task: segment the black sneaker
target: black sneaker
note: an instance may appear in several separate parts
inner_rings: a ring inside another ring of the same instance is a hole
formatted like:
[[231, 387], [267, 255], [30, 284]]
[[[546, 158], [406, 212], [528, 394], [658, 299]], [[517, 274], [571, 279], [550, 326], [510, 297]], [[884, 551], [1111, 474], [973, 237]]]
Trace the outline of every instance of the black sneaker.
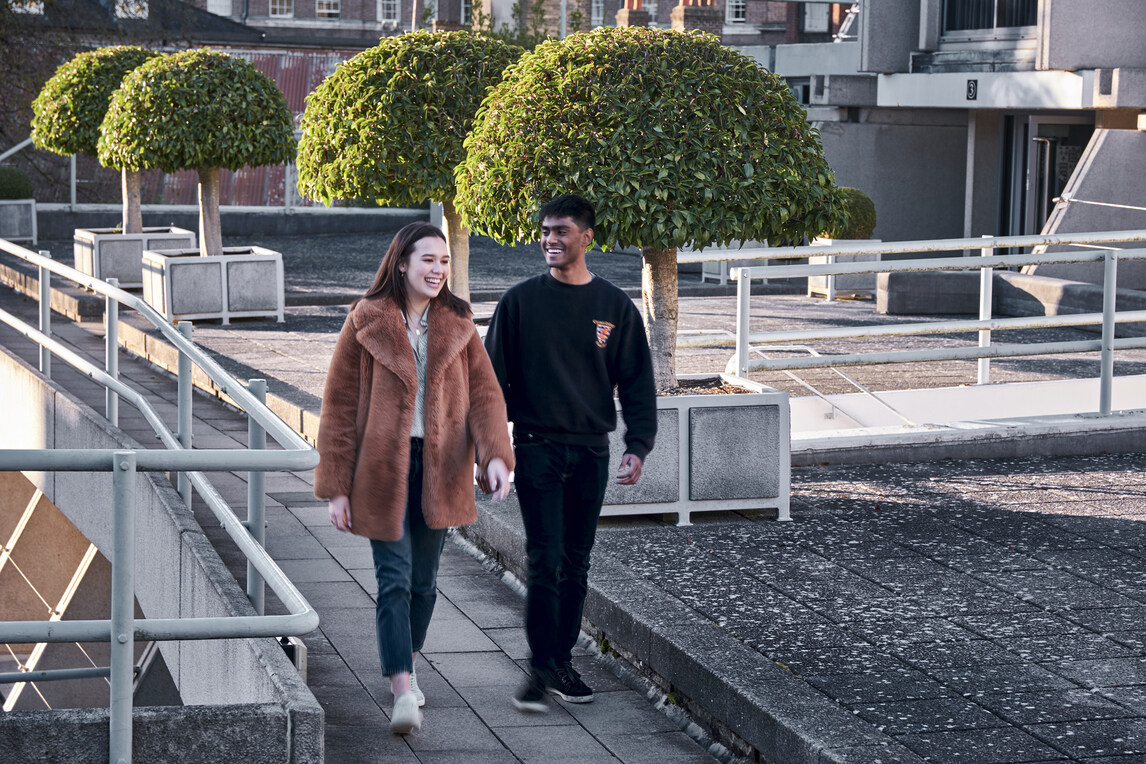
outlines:
[[532, 671], [529, 677], [513, 697], [513, 704], [519, 711], [535, 713], [546, 713], [549, 709], [549, 704], [547, 698], [545, 682], [540, 677], [537, 671]]
[[594, 700], [593, 690], [582, 680], [578, 672], [573, 667], [571, 663], [565, 663], [558, 666], [555, 672], [556, 681], [549, 684], [549, 691], [568, 702], [575, 703], [587, 703]]

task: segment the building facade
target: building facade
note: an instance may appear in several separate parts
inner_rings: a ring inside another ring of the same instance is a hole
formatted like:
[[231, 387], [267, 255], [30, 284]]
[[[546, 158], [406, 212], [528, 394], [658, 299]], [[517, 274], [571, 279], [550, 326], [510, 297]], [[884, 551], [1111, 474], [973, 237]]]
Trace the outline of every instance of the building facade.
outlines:
[[[1069, 221], [1087, 219], [1088, 230], [1146, 227], [1141, 211], [1104, 205], [1146, 206], [1136, 175], [1146, 168], [1137, 156], [1146, 152], [1137, 123], [1146, 104], [1146, 52], [1134, 22], [1142, 18], [1143, 4], [1135, 0], [866, 0], [859, 11], [857, 41], [834, 44], [780, 46], [753, 54], [787, 78], [821, 133], [826, 153], [840, 183], [862, 189], [876, 201], [880, 221], [875, 236], [888, 240], [989, 235], [1013, 235], [1081, 229]], [[1077, 187], [1087, 188], [1088, 200], [1071, 193]]]

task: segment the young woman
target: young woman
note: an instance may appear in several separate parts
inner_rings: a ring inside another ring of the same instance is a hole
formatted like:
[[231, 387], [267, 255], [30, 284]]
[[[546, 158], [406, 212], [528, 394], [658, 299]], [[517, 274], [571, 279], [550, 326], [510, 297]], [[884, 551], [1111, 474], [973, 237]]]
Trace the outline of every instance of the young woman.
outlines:
[[382, 673], [389, 677], [394, 698], [390, 730], [402, 735], [420, 727], [425, 699], [418, 687], [413, 665], [424, 641], [436, 599], [436, 574], [447, 527], [475, 522], [474, 481], [475, 445], [479, 480], [498, 500], [507, 496], [513, 460], [502, 393], [472, 320], [468, 304], [448, 291], [450, 265], [445, 238], [437, 227], [417, 222], [400, 229], [385, 255], [372, 287], [353, 305], [336, 345], [325, 387], [318, 441], [321, 460], [315, 472], [315, 496], [329, 500], [330, 521], [338, 529], [370, 538], [378, 587], [376, 622]]

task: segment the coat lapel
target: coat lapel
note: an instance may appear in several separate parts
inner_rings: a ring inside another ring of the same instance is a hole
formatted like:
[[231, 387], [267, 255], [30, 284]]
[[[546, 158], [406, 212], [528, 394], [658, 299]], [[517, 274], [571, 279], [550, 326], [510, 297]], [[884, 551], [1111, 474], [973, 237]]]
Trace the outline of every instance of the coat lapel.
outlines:
[[445, 307], [434, 305], [430, 311], [428, 321], [428, 345], [427, 376], [428, 380], [440, 379], [440, 370], [445, 368], [455, 357], [463, 351], [475, 329], [472, 318], [463, 317]]
[[362, 300], [355, 308], [355, 320], [359, 328], [356, 335], [359, 342], [378, 364], [394, 373], [406, 387], [408, 394], [417, 390], [417, 375], [413, 351], [409, 344], [400, 310], [392, 300], [386, 299]]

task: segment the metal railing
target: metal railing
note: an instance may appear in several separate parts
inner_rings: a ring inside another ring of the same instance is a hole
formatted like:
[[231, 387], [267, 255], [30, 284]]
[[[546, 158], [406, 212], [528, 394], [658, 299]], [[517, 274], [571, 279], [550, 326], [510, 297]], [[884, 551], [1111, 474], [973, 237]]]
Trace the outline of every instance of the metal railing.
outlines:
[[[264, 471], [309, 470], [318, 462], [318, 452], [265, 406], [265, 381], [252, 379], [248, 389], [190, 340], [190, 323], [173, 326], [141, 298], [52, 260], [47, 252], [36, 253], [0, 239], [0, 249], [39, 268], [40, 289], [39, 328], [33, 327], [7, 311], [0, 310], [0, 320], [40, 346], [39, 371], [50, 379], [53, 355], [106, 388], [106, 415], [116, 425], [120, 398], [136, 407], [162, 442], [162, 449], [0, 449], [0, 470], [71, 471], [111, 471], [113, 476], [113, 547], [110, 551], [112, 569], [111, 620], [0, 621], [0, 644], [99, 641], [111, 643], [110, 667], [0, 673], [0, 683], [76, 678], [77, 673], [109, 677], [111, 686], [109, 755], [112, 762], [130, 762], [135, 640], [175, 640], [273, 637], [305, 634], [318, 627], [318, 615], [264, 550]], [[248, 595], [258, 615], [134, 620], [134, 484], [138, 470], [177, 472], [179, 492], [189, 508], [194, 487], [248, 561]], [[172, 433], [145, 397], [118, 379], [118, 310], [120, 304], [130, 306], [151, 322], [179, 352], [178, 383], [178, 432]], [[51, 337], [50, 274], [59, 275], [106, 297], [106, 355], [103, 369]], [[191, 449], [192, 364], [199, 366], [248, 416], [248, 449]], [[207, 471], [249, 471], [247, 522], [241, 521], [203, 473]], [[265, 581], [290, 613], [283, 615], [263, 615]], [[281, 445], [283, 450], [264, 450], [268, 433]]]
[[[1146, 229], [1053, 235], [987, 237], [922, 241], [855, 243], [826, 246], [757, 248], [680, 254], [677, 261], [691, 263], [753, 259], [787, 260], [821, 256], [904, 254], [980, 250], [981, 257], [945, 257], [892, 261], [832, 262], [825, 264], [775, 265], [731, 268], [732, 277], [738, 281], [735, 340], [704, 338], [685, 340], [689, 346], [736, 346], [725, 372], [746, 379], [751, 370], [784, 370], [967, 359], [979, 359], [979, 383], [988, 383], [991, 358], [1094, 352], [1100, 353], [1100, 390], [1098, 415], [1110, 415], [1113, 380], [1113, 354], [1116, 349], [1146, 348], [1146, 337], [1115, 338], [1115, 323], [1146, 321], [1146, 311], [1115, 311], [1118, 260], [1146, 259], [1146, 249], [1124, 250], [1106, 245], [1146, 241]], [[952, 271], [981, 270], [979, 320], [938, 321], [914, 324], [753, 333], [749, 329], [751, 280], [853, 274]], [[992, 318], [992, 269], [1042, 264], [1085, 263], [1103, 263], [1103, 312], [1066, 315]], [[979, 346], [778, 358], [752, 358], [778, 343], [947, 333], [978, 332]], [[991, 345], [991, 330], [1079, 326], [1101, 324], [1099, 340]], [[1072, 252], [995, 255], [993, 251], [1000, 248], [1042, 248], [1050, 246], [1069, 246], [1087, 248]]]

